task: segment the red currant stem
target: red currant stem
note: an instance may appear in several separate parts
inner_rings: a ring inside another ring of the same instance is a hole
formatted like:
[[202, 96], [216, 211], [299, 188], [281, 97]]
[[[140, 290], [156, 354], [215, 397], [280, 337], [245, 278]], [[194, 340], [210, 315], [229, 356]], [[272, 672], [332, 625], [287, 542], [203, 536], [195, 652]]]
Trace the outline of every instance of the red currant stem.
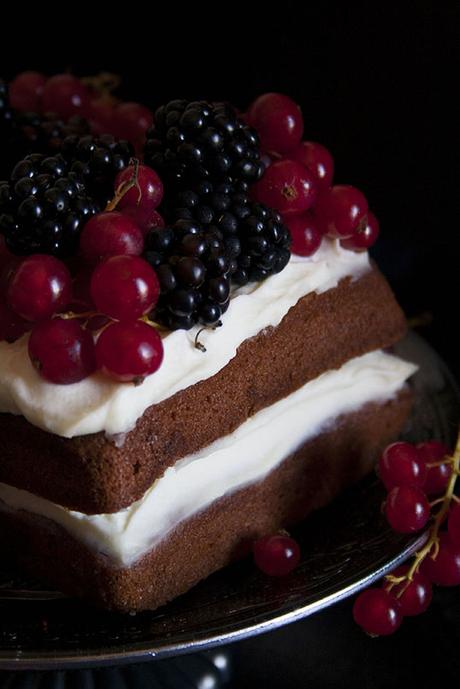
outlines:
[[57, 317], [67, 320], [81, 318], [89, 318], [94, 316], [103, 315], [95, 311], [89, 311], [85, 312], [77, 313], [70, 311], [67, 312], [54, 314], [56, 318]]
[[445, 457], [444, 459], [436, 462], [431, 463], [427, 463], [425, 467], [430, 468], [441, 466], [447, 464], [452, 464], [453, 462], [452, 458], [450, 457]]
[[429, 503], [430, 504], [430, 508], [431, 507], [437, 506], [436, 505], [444, 502], [444, 497], [441, 497], [434, 500]]
[[452, 500], [456, 503], [460, 504], [460, 498], [458, 496], [454, 495], [452, 495]]
[[[439, 551], [439, 530], [450, 508], [451, 501], [455, 498], [454, 491], [457, 478], [460, 473], [460, 433], [459, 431], [456, 447], [452, 456], [448, 460], [452, 465], [453, 470], [443, 497], [433, 503], [443, 503], [434, 517], [434, 520], [428, 532], [428, 538], [425, 544], [421, 550], [415, 553], [414, 561], [403, 579], [407, 579], [407, 583], [398, 594], [398, 598], [402, 595], [409, 584], [413, 579], [414, 574], [417, 572], [424, 558], [428, 555], [435, 560]], [[396, 581], [397, 577], [393, 577], [387, 574], [386, 579], [391, 583], [401, 583]], [[436, 464], [443, 464], [448, 462], [444, 461]]]
[[105, 208], [105, 212], [109, 212], [115, 210], [118, 204], [128, 191], [134, 187], [138, 188], [138, 194], [137, 205], [139, 205], [142, 195], [138, 180], [139, 159], [133, 158], [130, 162], [134, 165], [134, 170], [130, 179], [122, 182], [116, 190], [113, 199], [109, 201]]
[[107, 95], [107, 100], [112, 100], [113, 96], [110, 94], [121, 85], [121, 79], [120, 75], [108, 72], [102, 72], [98, 74], [81, 78], [80, 80], [84, 85], [89, 87], [99, 96], [105, 98]]
[[140, 317], [138, 320], [142, 321], [151, 327], [154, 328], [160, 332], [167, 332], [168, 330], [167, 328], [160, 324], [150, 319], [148, 315], [147, 314], [145, 315]]

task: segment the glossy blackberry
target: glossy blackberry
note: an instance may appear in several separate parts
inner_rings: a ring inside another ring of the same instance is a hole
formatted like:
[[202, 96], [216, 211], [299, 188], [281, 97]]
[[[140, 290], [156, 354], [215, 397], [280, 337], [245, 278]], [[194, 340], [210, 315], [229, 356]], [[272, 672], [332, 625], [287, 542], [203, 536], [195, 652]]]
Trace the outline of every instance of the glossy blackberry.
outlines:
[[31, 154], [15, 165], [9, 181], [0, 183], [0, 231], [4, 236], [8, 249], [13, 253], [19, 255], [29, 255], [35, 253], [44, 253], [67, 258], [77, 251], [80, 231], [89, 217], [100, 210], [98, 203], [88, 192], [81, 177], [71, 170], [70, 165], [60, 153], [55, 156]]
[[146, 164], [157, 170], [166, 184], [176, 189], [189, 189], [192, 182], [197, 179], [208, 179], [215, 183], [228, 178], [232, 181], [244, 180], [248, 182], [255, 182], [262, 176], [264, 167], [261, 161], [257, 134], [251, 128], [238, 118], [234, 109], [226, 103], [208, 103], [204, 101], [193, 101], [175, 100], [158, 108], [155, 113], [155, 123], [148, 133], [144, 154]]
[[69, 170], [77, 174], [83, 181], [90, 195], [95, 198], [103, 208], [114, 195], [114, 182], [117, 174], [127, 166], [134, 154], [134, 150], [131, 144], [125, 140], [118, 140], [107, 133], [99, 137], [88, 135], [81, 137], [73, 135], [64, 139], [60, 152], [69, 165]]

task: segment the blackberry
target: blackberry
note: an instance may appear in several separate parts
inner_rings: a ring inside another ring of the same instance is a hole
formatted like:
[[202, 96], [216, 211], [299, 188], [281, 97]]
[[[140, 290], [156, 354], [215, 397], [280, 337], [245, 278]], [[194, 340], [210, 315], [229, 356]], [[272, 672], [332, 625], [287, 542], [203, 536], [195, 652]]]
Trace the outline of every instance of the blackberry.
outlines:
[[237, 117], [235, 110], [226, 103], [208, 103], [204, 101], [193, 101], [175, 100], [158, 108], [155, 113], [155, 125], [148, 131], [144, 154], [144, 161], [159, 173], [168, 186], [178, 189], [189, 189], [192, 182], [197, 179], [209, 179], [214, 182], [223, 180], [255, 182], [262, 176], [264, 167], [261, 161], [257, 133]]
[[77, 252], [80, 232], [86, 220], [101, 209], [98, 203], [88, 192], [81, 176], [71, 170], [71, 164], [60, 154], [49, 156], [38, 154], [31, 154], [18, 163], [14, 168], [9, 181], [0, 183], [0, 232], [4, 235], [7, 247], [13, 253], [19, 255], [27, 255], [35, 253], [44, 253], [62, 257], [68, 257]]

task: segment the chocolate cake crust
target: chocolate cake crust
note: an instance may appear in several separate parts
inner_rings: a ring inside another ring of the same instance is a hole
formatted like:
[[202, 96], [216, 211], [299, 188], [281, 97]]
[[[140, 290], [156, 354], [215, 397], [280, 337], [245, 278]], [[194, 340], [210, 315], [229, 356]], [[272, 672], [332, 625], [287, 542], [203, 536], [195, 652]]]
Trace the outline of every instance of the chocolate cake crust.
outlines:
[[372, 403], [351, 414], [341, 417], [334, 427], [307, 442], [264, 479], [220, 500], [181, 524], [154, 548], [129, 568], [114, 567], [105, 556], [92, 551], [55, 523], [25, 512], [0, 512], [0, 546], [23, 568], [31, 574], [68, 593], [84, 597], [106, 608], [128, 611], [154, 609], [188, 590], [199, 581], [241, 555], [250, 541], [263, 535], [274, 533], [280, 528], [298, 522], [312, 511], [327, 504], [346, 487], [371, 471], [379, 451], [399, 434], [410, 409], [411, 394], [407, 387], [397, 398], [382, 404]]
[[[402, 337], [406, 329], [405, 319], [386, 281], [376, 268], [356, 280], [346, 278], [335, 288], [320, 294], [310, 293], [293, 306], [278, 326], [269, 328], [242, 343], [235, 358], [216, 374], [147, 409], [133, 430], [127, 434], [121, 447], [101, 433], [67, 439], [46, 432], [30, 424], [21, 416], [0, 413], [0, 481], [29, 491], [67, 507], [89, 514], [115, 512], [137, 500], [167, 468], [184, 456], [195, 452], [234, 430], [251, 415], [283, 398], [327, 370], [338, 368], [350, 359], [376, 349], [389, 347]], [[207, 350], [212, 352], [212, 337]]]

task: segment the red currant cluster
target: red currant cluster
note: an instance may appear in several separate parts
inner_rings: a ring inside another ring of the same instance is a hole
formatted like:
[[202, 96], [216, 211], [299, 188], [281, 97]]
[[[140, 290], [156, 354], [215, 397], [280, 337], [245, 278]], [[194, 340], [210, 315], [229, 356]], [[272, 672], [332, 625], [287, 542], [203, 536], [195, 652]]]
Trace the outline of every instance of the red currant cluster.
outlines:
[[296, 103], [287, 96], [276, 93], [268, 93], [257, 98], [249, 108], [245, 117], [250, 125], [258, 132], [262, 149], [265, 153], [263, 159], [268, 166], [261, 180], [257, 182], [253, 190], [256, 200], [274, 208], [282, 214], [284, 222], [288, 225], [292, 238], [291, 252], [304, 256], [311, 256], [319, 248], [323, 236], [339, 238], [343, 247], [357, 251], [364, 251], [375, 242], [379, 233], [379, 225], [375, 216], [368, 208], [367, 200], [359, 190], [349, 185], [331, 185], [334, 171], [333, 159], [329, 151], [319, 143], [308, 141], [301, 142], [304, 128], [302, 114]]
[[153, 226], [162, 224], [161, 216], [155, 211], [163, 196], [162, 182], [154, 171], [136, 163], [118, 174], [114, 199], [106, 211], [92, 217], [85, 226], [80, 238], [80, 254], [74, 265], [67, 265], [51, 255], [34, 254], [22, 260], [9, 254], [4, 244], [0, 245], [0, 281], [3, 297], [0, 307], [0, 339], [11, 341], [31, 329], [28, 346], [30, 358], [42, 377], [53, 383], [68, 384], [78, 382], [98, 369], [118, 381], [139, 383], [160, 366], [163, 355], [162, 341], [157, 331], [149, 322], [147, 315], [156, 305], [160, 290], [156, 272], [140, 255], [144, 248], [144, 236]]
[[[416, 446], [402, 442], [392, 444], [384, 451], [379, 464], [380, 477], [389, 492], [385, 504], [385, 512], [388, 522], [395, 531], [402, 533], [414, 533], [424, 528], [431, 516], [433, 521], [425, 544], [415, 556], [413, 563], [398, 568], [386, 577], [381, 588], [374, 587], [362, 592], [355, 601], [353, 612], [355, 621], [368, 633], [374, 636], [391, 634], [399, 628], [405, 616], [415, 616], [425, 611], [432, 600], [432, 584], [444, 586], [460, 585], [460, 503], [454, 494], [455, 481], [459, 473], [460, 440], [452, 457], [445, 445], [436, 441], [429, 441]], [[443, 495], [430, 503], [427, 496], [438, 496]], [[431, 515], [431, 509], [437, 506], [437, 511]], [[441, 530], [447, 521], [447, 530]]]
[[116, 138], [129, 140], [139, 151], [143, 146], [147, 129], [153, 124], [153, 113], [143, 105], [132, 102], [120, 102], [111, 95], [110, 90], [116, 85], [117, 80], [111, 75], [107, 75], [81, 80], [70, 74], [59, 74], [48, 78], [39, 72], [27, 71], [16, 76], [9, 86], [10, 105], [18, 111], [31, 111], [39, 113], [54, 112], [65, 120], [79, 114], [89, 121], [93, 133], [97, 135], [106, 133], [113, 134]]

